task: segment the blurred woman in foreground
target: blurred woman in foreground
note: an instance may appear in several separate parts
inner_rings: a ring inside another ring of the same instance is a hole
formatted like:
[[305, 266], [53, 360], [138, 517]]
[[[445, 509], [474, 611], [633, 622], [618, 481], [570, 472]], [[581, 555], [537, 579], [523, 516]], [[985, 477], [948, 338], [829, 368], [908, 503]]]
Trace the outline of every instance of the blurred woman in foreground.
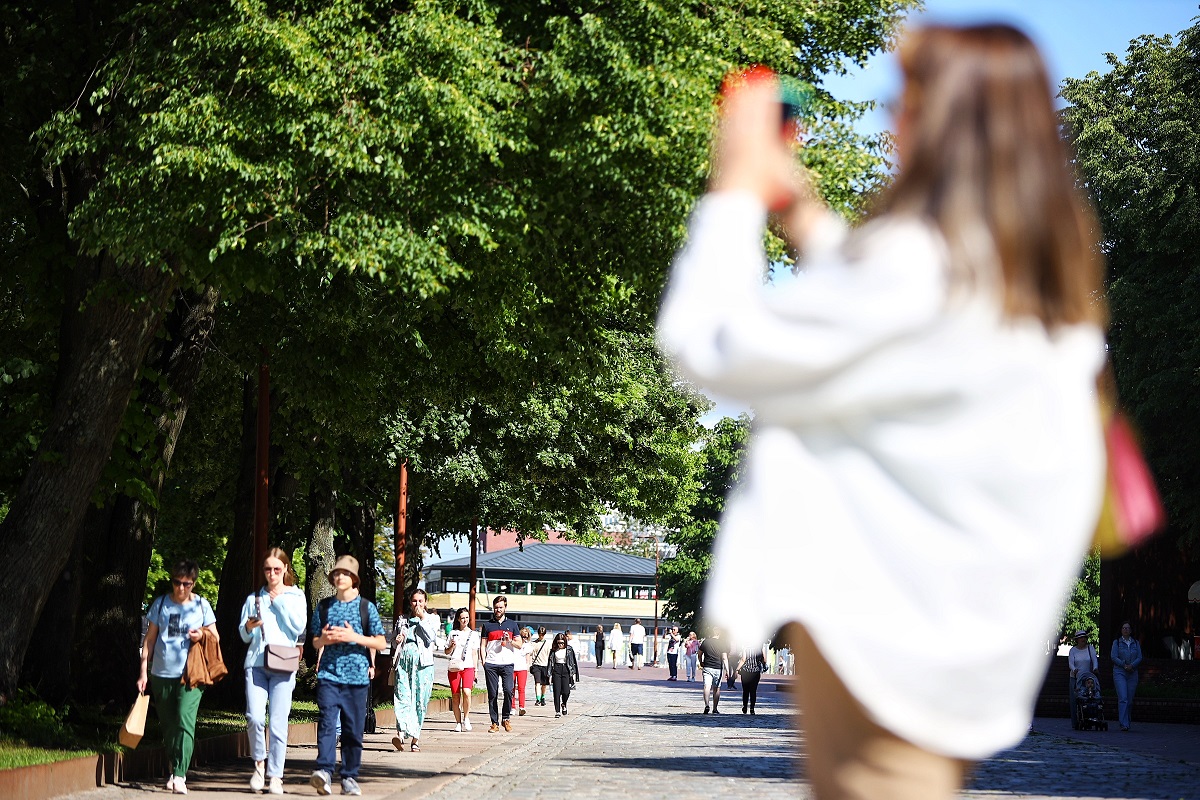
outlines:
[[[738, 631], [741, 643], [764, 641], [783, 625], [794, 653], [811, 780], [819, 798], [950, 798], [958, 792], [966, 764], [1017, 742], [1025, 735], [1044, 670], [1042, 642], [1053, 629], [1098, 518], [1104, 474], [1104, 453], [1094, 385], [1103, 361], [1105, 312], [1094, 215], [1075, 190], [1045, 68], [1031, 40], [1010, 26], [930, 27], [908, 33], [898, 51], [905, 82], [895, 126], [899, 173], [873, 217], [852, 232], [817, 200], [782, 124], [778, 82], [760, 69], [727, 86], [715, 135], [710, 190], [693, 211], [688, 242], [677, 258], [659, 321], [660, 343], [686, 378], [756, 410], [755, 431], [741, 487], [727, 502], [705, 597], [708, 621]], [[772, 208], [805, 270], [787, 286], [764, 289], [763, 231]], [[965, 632], [978, 636], [971, 648], [953, 645]]]

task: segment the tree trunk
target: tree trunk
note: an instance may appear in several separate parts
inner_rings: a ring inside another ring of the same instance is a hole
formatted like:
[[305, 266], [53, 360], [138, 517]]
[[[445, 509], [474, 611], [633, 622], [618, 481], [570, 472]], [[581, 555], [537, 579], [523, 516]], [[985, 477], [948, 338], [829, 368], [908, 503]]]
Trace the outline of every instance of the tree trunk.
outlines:
[[[309, 539], [305, 550], [306, 588], [310, 613], [315, 610], [320, 600], [333, 595], [334, 591], [327, 578], [336, 560], [336, 555], [334, 547], [336, 494], [333, 490], [322, 484], [310, 491], [311, 526]], [[315, 651], [311, 646], [311, 636], [305, 641], [306, 658], [314, 664]]]
[[[158, 515], [157, 507], [128, 496], [116, 497], [110, 525], [95, 532], [85, 531], [84, 585], [88, 587], [77, 620], [77, 646], [73, 660], [75, 698], [124, 705], [131, 701], [139, 668], [142, 610]], [[147, 380], [140, 395], [162, 410], [156, 421], [156, 463], [146, 481], [156, 501], [160, 498], [170, 464], [202, 367], [208, 338], [212, 330], [220, 292], [211, 287], [205, 290], [180, 292], [166, 322], [168, 335], [149, 364], [165, 378], [166, 390]]]
[[[41, 681], [43, 698], [65, 700], [68, 694], [77, 701], [123, 706], [132, 700], [138, 669], [143, 598], [157, 518], [157, 509], [130, 496], [120, 494], [102, 508], [90, 507], [82, 525], [76, 554], [63, 571], [59, 585], [46, 604], [25, 661], [25, 682]], [[155, 498], [159, 497], [192, 394], [200, 375], [207, 338], [211, 332], [219, 293], [213, 289], [180, 292], [165, 324], [168, 336], [157, 341], [147, 362], [166, 379], [165, 391], [157, 381], [143, 380], [139, 397], [163, 410], [156, 421], [158, 458], [146, 481]], [[64, 634], [70, 638], [69, 646], [61, 640]]]
[[[76, 621], [82, 593], [83, 554], [85, 538], [78, 535], [67, 563], [61, 572], [41, 613], [25, 656], [21, 683], [33, 687], [40, 698], [53, 705], [59, 706], [70, 701], [72, 687], [72, 672], [71, 665], [76, 648]], [[85, 519], [111, 516], [111, 507], [98, 508], [90, 506]]]
[[50, 423], [0, 529], [0, 597], [5, 598], [5, 613], [0, 616], [0, 692], [9, 693], [16, 689], [31, 636], [44, 606], [70, 556], [78, 532], [103, 469], [110, 456], [141, 365], [162, 319], [163, 309], [176, 284], [177, 276], [156, 265], [118, 265], [105, 255], [95, 259], [78, 259], [69, 296], [86, 298], [81, 306], [68, 303], [63, 312], [63, 346]]
[[370, 601], [376, 602], [377, 588], [374, 543], [378, 523], [377, 510], [372, 502], [342, 509], [343, 534], [345, 538], [346, 550], [359, 561], [359, 592]]
[[209, 690], [221, 701], [234, 705], [244, 697], [244, 680], [238, 680], [247, 647], [238, 632], [241, 608], [246, 597], [257, 588], [254, 572], [254, 489], [256, 477], [257, 416], [256, 411], [256, 382], [250, 375], [244, 377], [242, 427], [237, 488], [234, 504], [234, 525], [227, 542], [226, 557], [221, 573], [217, 606], [215, 610], [224, 658], [232, 676]]

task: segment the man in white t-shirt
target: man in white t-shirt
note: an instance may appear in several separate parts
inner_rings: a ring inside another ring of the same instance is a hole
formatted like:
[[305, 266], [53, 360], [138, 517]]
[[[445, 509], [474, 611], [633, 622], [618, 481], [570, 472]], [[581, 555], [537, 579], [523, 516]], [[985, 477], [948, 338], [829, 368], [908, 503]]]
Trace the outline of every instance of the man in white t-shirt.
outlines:
[[[499, 732], [501, 724], [506, 732], [511, 732], [512, 728], [510, 720], [514, 683], [514, 665], [519, 649], [523, 642], [516, 622], [506, 617], [507, 599], [503, 596], [497, 596], [493, 602], [493, 620], [483, 623], [480, 628], [481, 658], [484, 668], [491, 723], [488, 733]], [[498, 701], [498, 693], [503, 687], [503, 699], [502, 714]]]
[[629, 633], [630, 655], [630, 663], [629, 668], [640, 670], [643, 662], [643, 656], [646, 633], [645, 629], [642, 625], [640, 619], [636, 619], [630, 629]]

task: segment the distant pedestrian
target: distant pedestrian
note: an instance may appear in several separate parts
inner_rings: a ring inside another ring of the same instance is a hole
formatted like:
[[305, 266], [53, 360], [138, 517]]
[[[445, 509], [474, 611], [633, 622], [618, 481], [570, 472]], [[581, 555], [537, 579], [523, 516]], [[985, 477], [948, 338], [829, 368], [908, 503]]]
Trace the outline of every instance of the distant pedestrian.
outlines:
[[1098, 658], [1094, 648], [1090, 645], [1086, 631], [1079, 630], [1075, 635], [1075, 644], [1068, 652], [1068, 663], [1070, 671], [1068, 690], [1070, 716], [1073, 728], [1078, 728], [1078, 718], [1076, 712], [1076, 698], [1078, 690], [1077, 682], [1079, 674], [1085, 672], [1097, 673], [1098, 667]]
[[602, 667], [606, 645], [605, 634], [602, 626], [597, 624], [595, 634], [596, 662], [596, 668]]
[[666, 654], [668, 663], [669, 673], [668, 681], [677, 681], [678, 669], [678, 662], [682, 641], [679, 628], [677, 625], [673, 627], [668, 635], [666, 645]]
[[[288, 553], [278, 547], [267, 551], [262, 567], [266, 585], [246, 599], [241, 614], [238, 634], [249, 645], [244, 662], [246, 690], [248, 738], [254, 769], [249, 782], [253, 791], [260, 792], [267, 788], [270, 794], [283, 794], [283, 778], [288, 736], [288, 723], [299, 661], [298, 640], [302, 643], [307, 626], [307, 601], [304, 593], [297, 585]], [[286, 671], [274, 666], [275, 656], [268, 664], [266, 656], [268, 646], [285, 657], [290, 649], [295, 656], [294, 663], [288, 662]], [[263, 739], [267, 724], [268, 703], [270, 712], [269, 749]]]
[[1110, 655], [1113, 665], [1113, 674], [1114, 686], [1118, 700], [1118, 720], [1121, 731], [1129, 731], [1131, 726], [1131, 711], [1138, 683], [1138, 667], [1142, 660], [1142, 652], [1139, 642], [1132, 638], [1131, 625], [1128, 621], [1121, 626], [1121, 635], [1114, 641]]
[[612, 661], [612, 668], [616, 669], [619, 663], [624, 663], [624, 636], [620, 623], [614, 623], [609, 635], [608, 647]]
[[475, 679], [475, 668], [479, 637], [478, 633], [470, 629], [470, 614], [468, 608], [461, 608], [455, 614], [455, 627], [449, 634], [445, 652], [448, 662], [448, 680], [451, 692], [450, 705], [456, 721], [455, 732], [471, 731], [471, 724], [469, 716], [472, 692]]
[[754, 715], [758, 688], [762, 673], [767, 670], [767, 663], [764, 644], [757, 647], [750, 647], [742, 650], [736, 669], [742, 681], [742, 714]]
[[687, 680], [691, 682], [695, 680], [697, 672], [698, 653], [700, 644], [695, 631], [691, 631], [688, 636], [684, 644], [684, 654]]
[[530, 671], [531, 678], [535, 685], [535, 705], [546, 706], [546, 698], [551, 682], [549, 662], [552, 645], [552, 637], [548, 636], [546, 626], [539, 626], [537, 633], [537, 639], [532, 652]]
[[567, 715], [567, 703], [572, 689], [580, 677], [576, 655], [573, 649], [569, 645], [565, 634], [561, 633], [554, 638], [550, 660], [553, 696], [555, 705], [556, 718]]
[[532, 632], [529, 627], [522, 627], [520, 631], [522, 643], [514, 655], [514, 668], [515, 700], [519, 709], [518, 716], [526, 716], [526, 689], [530, 673], [531, 659], [533, 651]]
[[193, 560], [181, 560], [171, 570], [171, 591], [151, 602], [147, 612], [148, 626], [143, 646], [137, 690], [143, 694], [149, 686], [153, 695], [171, 772], [165, 788], [176, 794], [187, 794], [186, 779], [194, 748], [196, 719], [203, 689], [200, 685], [189, 687], [183, 683], [190, 648], [208, 636], [219, 645], [214, 613], [208, 601], [193, 592], [199, 569]]
[[319, 714], [316, 768], [310, 777], [310, 784], [322, 795], [329, 795], [335, 763], [339, 719], [341, 723], [341, 794], [346, 795], [362, 795], [357, 781], [362, 761], [362, 744], [369, 688], [372, 650], [385, 650], [387, 643], [377, 607], [359, 594], [359, 563], [353, 556], [343, 555], [337, 559], [327, 578], [335, 590], [335, 595], [318, 602], [311, 619], [312, 643], [317, 650], [323, 648], [317, 675], [316, 698]]
[[704, 714], [710, 713], [710, 697], [711, 699], [711, 713], [717, 714], [722, 677], [730, 672], [727, 648], [721, 637], [722, 632], [719, 627], [713, 626], [710, 635], [701, 641], [699, 649], [700, 664], [703, 678]]
[[[513, 704], [514, 682], [514, 664], [521, 642], [518, 624], [506, 616], [507, 600], [506, 596], [497, 596], [493, 602], [493, 620], [484, 623], [481, 627], [481, 658], [483, 662], [491, 723], [488, 733], [499, 732], [501, 724], [506, 732], [511, 732], [512, 728], [510, 718]], [[503, 705], [500, 705], [499, 696], [502, 687], [504, 696]]]
[[427, 596], [424, 590], [416, 589], [409, 595], [410, 615], [402, 619], [394, 641], [393, 652], [393, 668], [395, 677], [394, 704], [397, 734], [391, 741], [397, 751], [403, 751], [404, 742], [411, 737], [410, 752], [420, 752], [419, 742], [434, 680], [434, 656], [435, 636], [440, 625], [439, 615], [427, 608]]
[[646, 635], [646, 631], [639, 618], [635, 620], [629, 631], [630, 661], [629, 668], [640, 670], [644, 659], [644, 647]]

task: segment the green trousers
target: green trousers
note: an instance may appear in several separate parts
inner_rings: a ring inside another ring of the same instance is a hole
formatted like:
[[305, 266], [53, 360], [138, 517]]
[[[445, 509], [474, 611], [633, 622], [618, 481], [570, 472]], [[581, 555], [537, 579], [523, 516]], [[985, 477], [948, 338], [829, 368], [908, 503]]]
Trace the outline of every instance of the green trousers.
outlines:
[[198, 687], [190, 689], [181, 684], [179, 678], [164, 678], [151, 675], [150, 680], [158, 716], [161, 724], [164, 743], [171, 761], [172, 775], [185, 778], [193, 755], [198, 708], [204, 690]]

